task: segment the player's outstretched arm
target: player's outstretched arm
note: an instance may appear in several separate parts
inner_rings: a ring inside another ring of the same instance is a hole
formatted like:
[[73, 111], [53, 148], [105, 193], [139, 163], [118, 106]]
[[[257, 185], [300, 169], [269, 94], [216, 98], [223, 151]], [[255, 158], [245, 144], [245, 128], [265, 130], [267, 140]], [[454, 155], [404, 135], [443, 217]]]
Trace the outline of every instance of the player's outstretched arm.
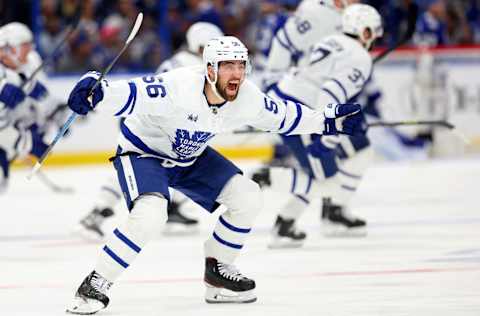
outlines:
[[283, 135], [316, 134], [334, 135], [339, 133], [354, 134], [361, 133], [363, 129], [359, 126], [364, 122], [360, 105], [351, 103], [341, 104], [333, 104], [326, 106], [324, 110], [313, 110], [299, 103], [283, 100], [275, 100], [264, 95], [262, 96], [263, 102], [256, 102], [259, 106], [259, 111], [256, 113], [254, 121], [249, 124], [259, 129], [272, 132], [279, 133]]
[[[71, 92], [68, 101], [68, 105], [76, 114], [85, 115], [92, 110], [98, 109], [105, 113], [113, 114], [113, 116], [124, 117], [134, 114], [145, 114], [161, 116], [167, 115], [172, 108], [165, 103], [169, 103], [170, 98], [167, 92], [166, 85], [161, 77], [153, 76], [146, 76], [129, 80], [121, 80], [110, 82], [103, 80], [101, 84], [96, 86], [90, 97], [90, 92], [100, 75], [98, 72], [91, 71], [82, 76]], [[164, 106], [159, 106], [159, 103], [164, 103]]]

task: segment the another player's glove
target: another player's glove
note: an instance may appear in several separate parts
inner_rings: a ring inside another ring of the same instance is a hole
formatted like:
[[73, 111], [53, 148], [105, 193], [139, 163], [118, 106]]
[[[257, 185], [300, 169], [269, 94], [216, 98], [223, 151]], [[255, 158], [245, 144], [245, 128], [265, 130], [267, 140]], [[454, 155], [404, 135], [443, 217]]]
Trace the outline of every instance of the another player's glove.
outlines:
[[[358, 126], [361, 122], [359, 115], [363, 117], [363, 113], [361, 111], [361, 107], [359, 104], [351, 103], [344, 104], [328, 104], [325, 108], [324, 112], [325, 118], [325, 126], [324, 130], [323, 135], [336, 135], [342, 133], [352, 135], [359, 131], [360, 127]], [[339, 126], [342, 126], [342, 130], [340, 130]]]
[[25, 99], [25, 93], [18, 87], [9, 83], [6, 83], [3, 87], [0, 93], [0, 102], [3, 102], [9, 109], [13, 109]]
[[39, 100], [46, 96], [48, 93], [48, 92], [45, 86], [41, 83], [37, 81], [34, 86], [30, 93], [29, 92], [29, 97], [30, 97], [36, 100]]
[[82, 115], [86, 115], [89, 111], [93, 110], [98, 103], [103, 99], [103, 92], [100, 84], [98, 85], [90, 96], [90, 91], [93, 87], [97, 81], [100, 76], [100, 73], [93, 71], [91, 71], [82, 76], [71, 92], [67, 103], [70, 109], [78, 114]]
[[368, 127], [363, 111], [360, 111], [356, 113], [348, 116], [342, 121], [342, 132], [349, 135], [354, 136], [365, 135], [367, 131]]

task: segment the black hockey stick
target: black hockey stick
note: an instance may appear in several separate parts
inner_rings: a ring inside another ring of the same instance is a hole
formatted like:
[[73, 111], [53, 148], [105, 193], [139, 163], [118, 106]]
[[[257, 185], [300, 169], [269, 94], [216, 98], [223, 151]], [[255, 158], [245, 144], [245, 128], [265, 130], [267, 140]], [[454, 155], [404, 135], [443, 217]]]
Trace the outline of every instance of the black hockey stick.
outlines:
[[411, 126], [426, 125], [443, 127], [448, 129], [464, 142], [467, 145], [471, 143], [470, 139], [466, 135], [461, 132], [451, 123], [444, 120], [419, 120], [417, 121], [413, 120], [411, 121], [384, 122], [381, 121], [368, 124], [367, 123], [368, 127], [384, 127], [407, 126]]
[[[449, 129], [454, 129], [455, 127], [454, 125], [446, 121], [440, 120], [423, 120], [419, 121], [412, 120], [408, 121], [396, 121], [390, 122], [380, 121], [372, 123], [367, 123], [367, 127], [386, 127], [405, 126], [428, 125], [435, 125], [445, 127]], [[235, 134], [249, 134], [268, 133], [265, 131], [250, 128], [243, 130], [237, 130], [232, 133]]]
[[444, 127], [450, 129], [454, 129], [455, 127], [454, 125], [444, 120], [411, 120], [409, 121], [399, 121], [389, 122], [381, 121], [370, 123], [367, 124], [368, 127], [385, 127], [406, 126], [427, 125], [434, 125]]
[[[388, 122], [380, 121], [372, 123], [367, 123], [367, 127], [384, 127], [407, 126], [411, 126], [426, 125], [443, 127], [448, 129], [452, 131], [456, 135], [466, 144], [470, 144], [469, 138], [459, 131], [453, 124], [448, 122], [444, 120], [412, 120], [408, 121], [398, 121]], [[237, 130], [232, 133], [234, 134], [254, 134], [267, 133], [269, 132], [249, 128], [244, 130]]]
[[415, 32], [419, 9], [417, 4], [412, 0], [407, 9], [407, 26], [404, 34], [398, 41], [388, 48], [379, 53], [379, 54], [372, 59], [374, 64], [386, 57], [386, 56], [399, 47], [403, 45], [410, 40]]
[[[103, 71], [92, 88], [90, 90], [89, 95], [90, 97], [106, 75], [107, 75], [113, 66], [119, 58], [127, 48], [136, 35], [142, 23], [143, 18], [143, 14], [139, 13], [137, 17], [133, 27], [124, 45], [120, 51], [111, 62]], [[38, 171], [49, 154], [52, 150], [55, 145], [63, 136], [71, 125], [75, 120], [79, 114], [73, 112], [68, 119], [60, 129], [51, 143], [43, 154], [35, 164], [30, 173], [27, 177], [29, 179]]]

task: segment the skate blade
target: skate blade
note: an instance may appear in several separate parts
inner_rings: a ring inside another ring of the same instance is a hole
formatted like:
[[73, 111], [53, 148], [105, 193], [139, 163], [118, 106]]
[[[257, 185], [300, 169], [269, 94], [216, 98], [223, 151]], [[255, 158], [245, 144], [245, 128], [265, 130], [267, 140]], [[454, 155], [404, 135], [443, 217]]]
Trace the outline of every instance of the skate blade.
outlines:
[[293, 240], [289, 238], [283, 237], [274, 237], [271, 241], [267, 246], [270, 249], [282, 249], [295, 248], [299, 248], [303, 246], [305, 240]]
[[365, 226], [359, 227], [348, 228], [342, 225], [329, 223], [328, 224], [322, 223], [322, 233], [324, 237], [331, 238], [359, 238], [367, 236], [367, 230]]
[[235, 303], [251, 303], [256, 302], [257, 298], [254, 293], [254, 289], [247, 291], [237, 292], [231, 291], [227, 289], [214, 287], [206, 283], [205, 301], [210, 304]]
[[174, 236], [193, 235], [199, 233], [199, 229], [198, 224], [192, 225], [187, 225], [176, 223], [167, 223], [165, 226], [164, 230], [162, 232], [163, 235], [170, 236]]
[[92, 315], [105, 308], [104, 304], [97, 300], [85, 299], [76, 296], [73, 306], [66, 309], [66, 312], [71, 314], [82, 315]]

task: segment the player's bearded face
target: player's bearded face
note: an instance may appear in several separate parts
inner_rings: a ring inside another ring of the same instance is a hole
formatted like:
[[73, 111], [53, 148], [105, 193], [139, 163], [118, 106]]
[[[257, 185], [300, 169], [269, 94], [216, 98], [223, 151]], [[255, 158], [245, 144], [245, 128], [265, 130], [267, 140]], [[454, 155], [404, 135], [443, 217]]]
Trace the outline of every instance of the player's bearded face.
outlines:
[[220, 62], [218, 72], [218, 78], [216, 84], [216, 88], [218, 92], [222, 98], [228, 101], [233, 101], [237, 96], [241, 85], [245, 78], [246, 69], [246, 65], [245, 61], [224, 61]]

